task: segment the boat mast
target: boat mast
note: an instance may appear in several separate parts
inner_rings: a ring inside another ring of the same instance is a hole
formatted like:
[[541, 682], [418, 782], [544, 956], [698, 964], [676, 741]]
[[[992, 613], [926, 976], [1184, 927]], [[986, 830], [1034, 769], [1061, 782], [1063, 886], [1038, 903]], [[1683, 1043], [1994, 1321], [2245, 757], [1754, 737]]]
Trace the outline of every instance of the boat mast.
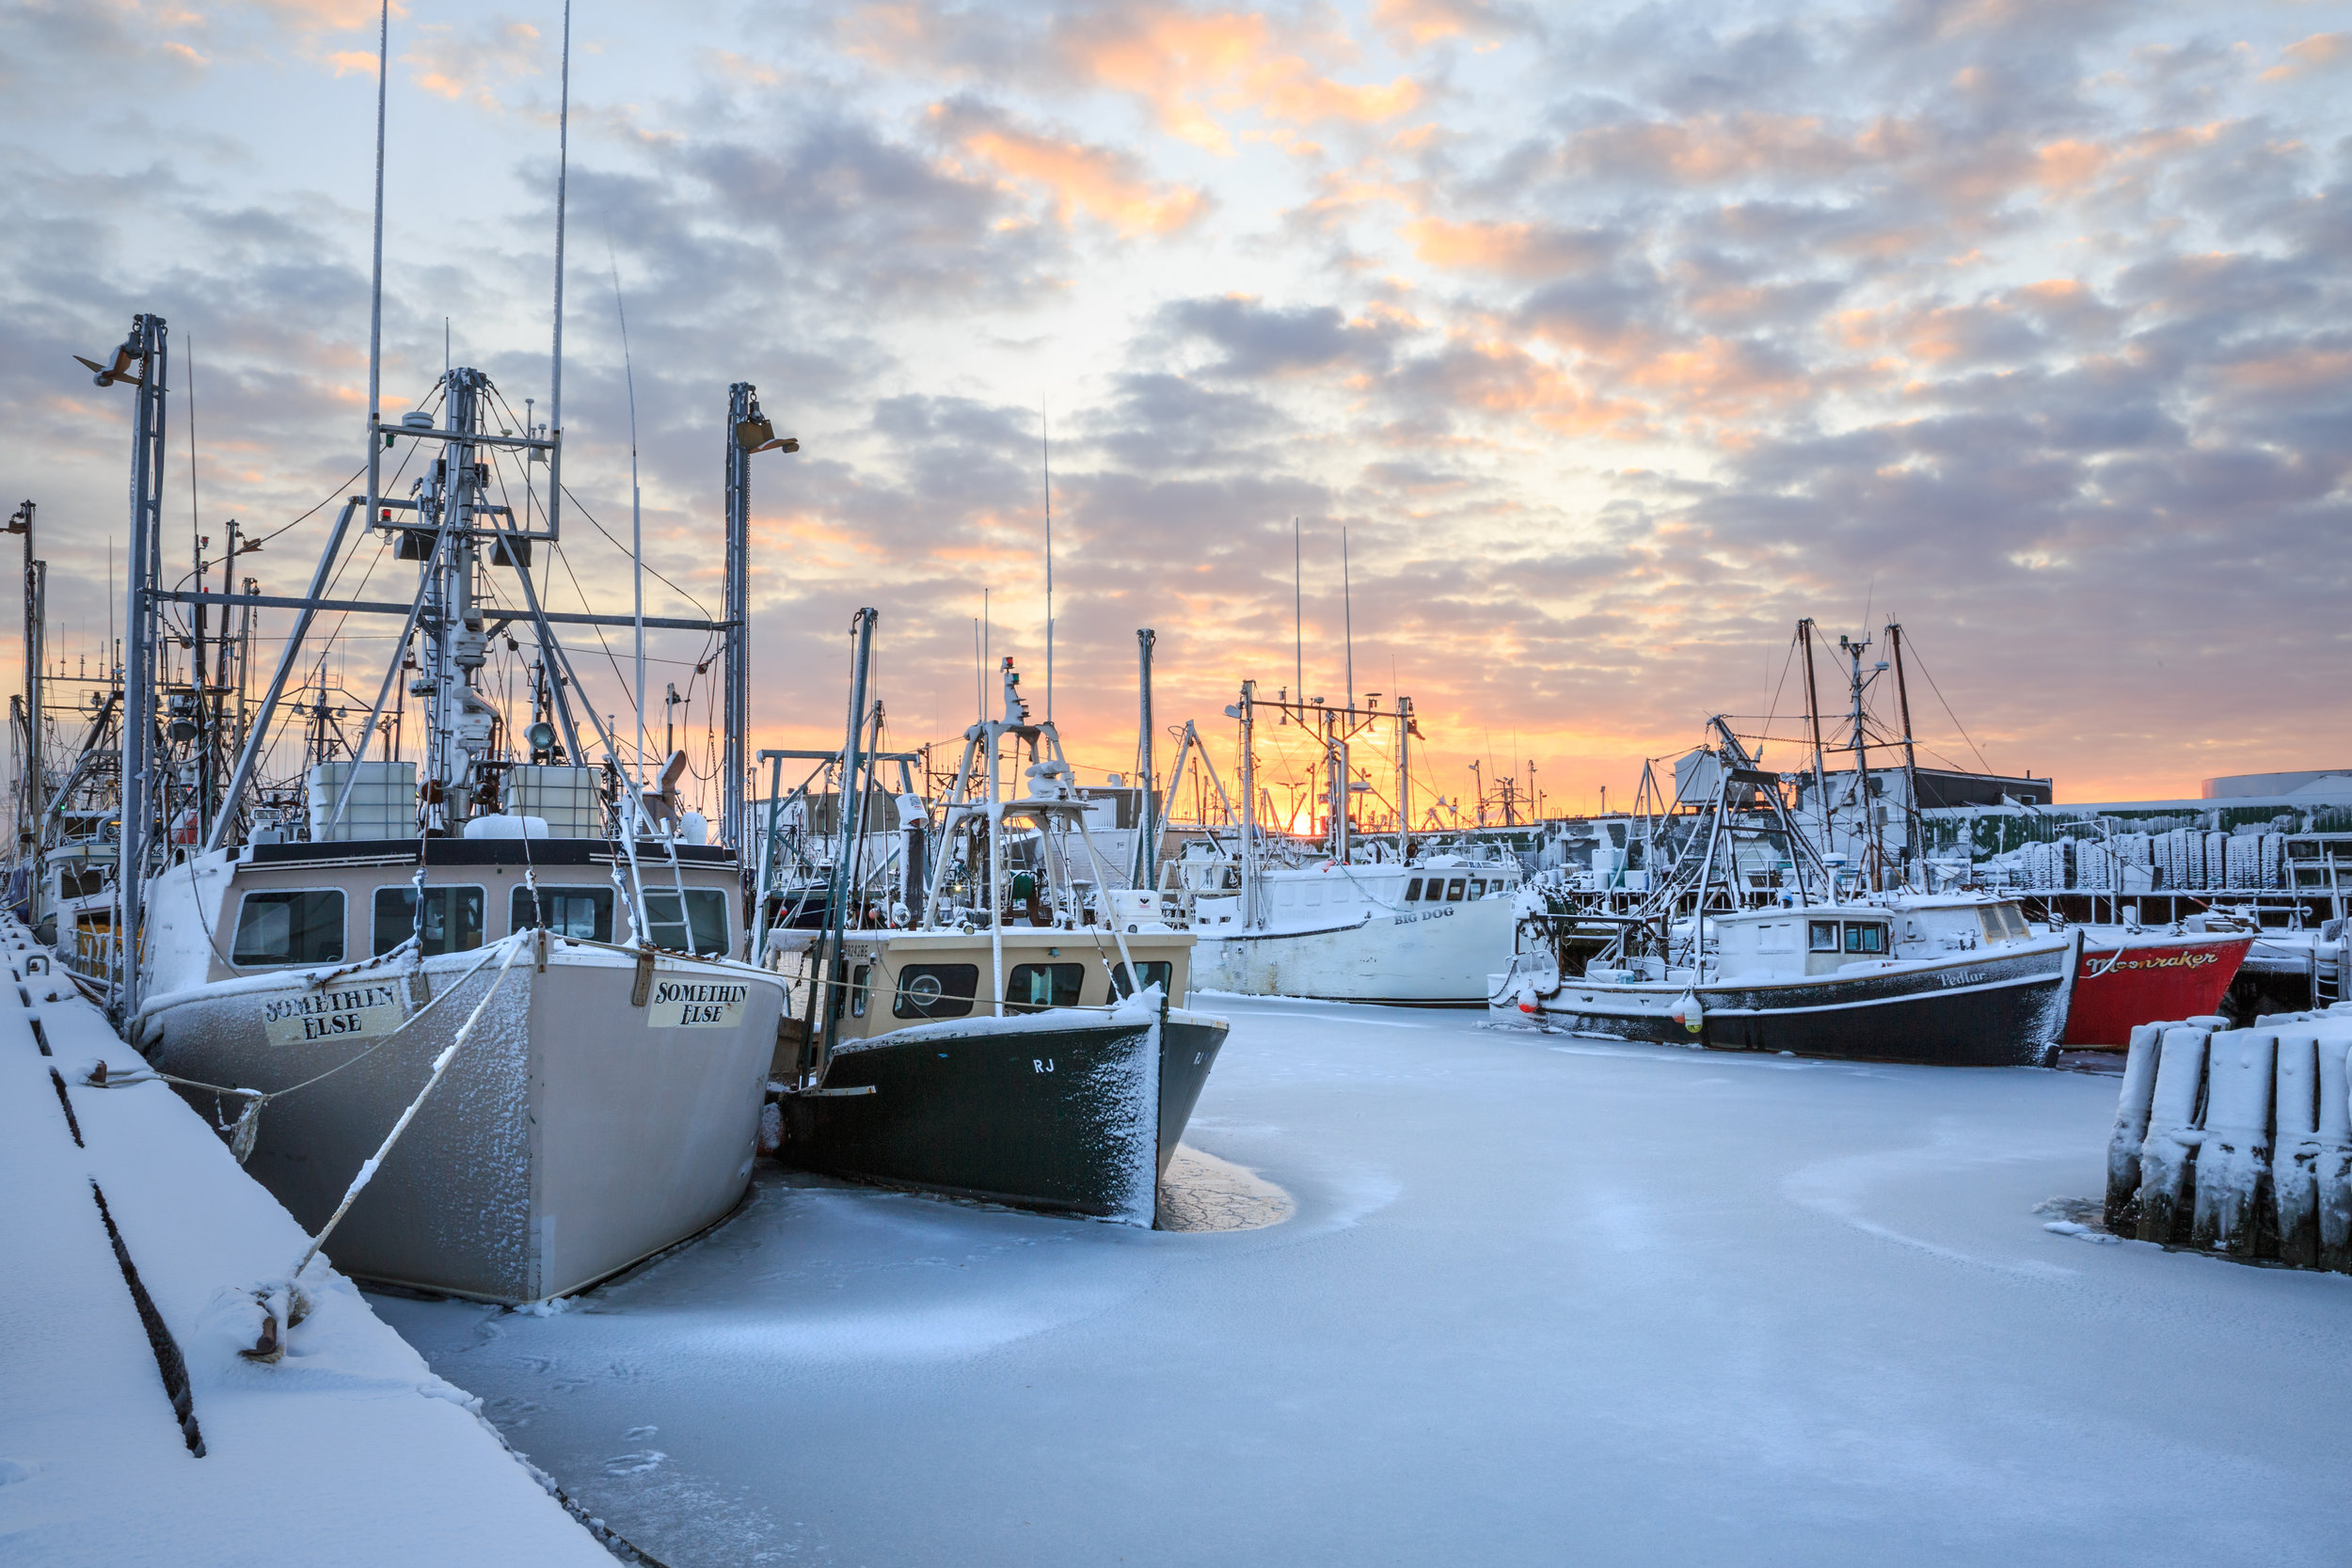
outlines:
[[841, 1007], [834, 990], [841, 979], [843, 942], [857, 846], [857, 814], [852, 808], [852, 789], [864, 795], [859, 784], [866, 718], [866, 696], [877, 610], [861, 607], [853, 620], [854, 651], [839, 798], [840, 840], [831, 878], [825, 925], [811, 974], [811, 1037], [820, 1043], [812, 1069], [812, 1082], [820, 1082], [836, 1040]]
[[20, 779], [19, 853], [39, 843], [40, 822], [45, 791], [41, 765], [41, 668], [44, 657], [45, 563], [34, 558], [36, 502], [26, 498], [8, 519], [7, 531], [24, 535], [24, 701], [27, 728], [23, 774]]
[[[115, 1002], [122, 1021], [135, 1014], [139, 1001], [138, 942], [142, 927], [143, 884], [151, 850], [154, 807], [152, 771], [159, 649], [153, 623], [156, 607], [152, 588], [159, 577], [167, 359], [167, 326], [162, 317], [143, 312], [134, 317], [129, 336], [116, 354], [115, 370], [100, 369], [95, 381], [102, 387], [125, 379], [136, 388], [125, 595], [124, 705], [119, 742], [119, 836], [112, 955], [118, 969]], [[136, 376], [127, 372], [134, 362], [140, 368]]]
[[1909, 712], [1902, 653], [1902, 628], [1899, 623], [1888, 622], [1886, 628], [1898, 692], [1899, 713], [1901, 721], [1906, 785], [1906, 852], [1905, 881], [1908, 886], [1910, 861], [1923, 857], [1924, 849], [1913, 729]]
[[1262, 894], [1259, 884], [1259, 855], [1254, 765], [1254, 680], [1243, 681], [1238, 704], [1228, 711], [1239, 720], [1240, 780], [1242, 799], [1242, 914], [1244, 928], [1253, 928], [1260, 924]]
[[1132, 884], [1136, 889], [1150, 891], [1157, 882], [1157, 795], [1154, 764], [1154, 735], [1152, 678], [1152, 656], [1156, 633], [1148, 627], [1136, 630], [1139, 681], [1139, 719], [1136, 766], [1141, 786], [1139, 816]]
[[1412, 725], [1410, 699], [1400, 694], [1396, 699], [1397, 745], [1397, 793], [1399, 865], [1410, 864], [1410, 816], [1411, 813], [1408, 748]]
[[[1810, 616], [1798, 622], [1798, 634], [1804, 648], [1809, 734], [1812, 750], [1817, 800], [1821, 819], [1821, 847], [1826, 854], [1836, 850], [1825, 775], [1820, 705], [1814, 656], [1813, 634], [1816, 625]], [[1829, 896], [1836, 897], [1834, 878]]]
[[1883, 890], [1884, 853], [1882, 822], [1871, 803], [1865, 708], [1866, 681], [1860, 660], [1872, 641], [1866, 637], [1856, 641], [1841, 634], [1839, 647], [1851, 657], [1850, 687], [1851, 736], [1850, 746], [1856, 758], [1856, 794], [1860, 814], [1861, 835], [1867, 834], [1869, 848], [1871, 890]]

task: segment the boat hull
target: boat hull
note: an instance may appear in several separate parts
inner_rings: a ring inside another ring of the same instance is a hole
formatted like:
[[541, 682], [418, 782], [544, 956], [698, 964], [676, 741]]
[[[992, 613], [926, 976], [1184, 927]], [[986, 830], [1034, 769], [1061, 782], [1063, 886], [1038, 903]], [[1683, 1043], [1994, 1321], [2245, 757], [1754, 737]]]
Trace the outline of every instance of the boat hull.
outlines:
[[2254, 940], [2253, 933], [2227, 937], [2117, 931], [2088, 931], [2062, 1043], [2071, 1047], [2123, 1049], [2136, 1024], [2217, 1014]]
[[827, 1069], [823, 1092], [787, 1097], [786, 1163], [849, 1179], [1150, 1226], [1156, 1216], [1156, 1189], [1228, 1032], [1224, 1022], [1172, 1008], [1167, 1016], [1140, 1007], [1125, 1014], [1068, 1010], [921, 1025], [840, 1045]]
[[1514, 905], [1502, 897], [1397, 911], [1378, 911], [1348, 924], [1304, 931], [1262, 931], [1227, 935], [1213, 928], [1198, 930], [1193, 963], [1194, 984], [1200, 989], [1241, 993], [1406, 1006], [1478, 1006], [1486, 1002], [1486, 978], [1512, 951], [1516, 928]]
[[[628, 954], [555, 941], [543, 970], [529, 950], [513, 965], [468, 1042], [330, 1239], [326, 1252], [347, 1275], [508, 1304], [539, 1300], [581, 1289], [702, 1229], [732, 1210], [747, 1187], [784, 987], [747, 967], [663, 958], [655, 966], [649, 1006], [633, 1005], [637, 966]], [[313, 1233], [430, 1075], [433, 1062], [494, 982], [496, 964], [459, 983], [477, 954], [425, 959], [421, 989], [401, 970], [368, 971], [332, 985], [380, 984], [406, 1012], [454, 986], [433, 1012], [340, 1072], [266, 1107], [247, 1169]], [[140, 1046], [159, 1069], [197, 1081], [273, 1090], [289, 1087], [356, 1057], [373, 1041], [339, 1036], [305, 1044], [272, 1039], [262, 1015], [310, 991], [298, 975], [244, 977], [156, 999], [141, 1021]], [[658, 1026], [661, 980], [740, 986], [739, 1017], [729, 1023]], [[215, 1096], [183, 1089], [201, 1113], [213, 1115]]]
[[1733, 982], [1695, 988], [1703, 1018], [1695, 1034], [1672, 1016], [1686, 990], [1673, 985], [1594, 985], [1565, 982], [1554, 996], [1536, 998], [1532, 1015], [1511, 995], [1498, 997], [1491, 1009], [1497, 1020], [1632, 1040], [1853, 1060], [1962, 1066], [2044, 1066], [2054, 1059], [2067, 1013], [2072, 944], [1966, 963], [1926, 965], [1747, 986]]

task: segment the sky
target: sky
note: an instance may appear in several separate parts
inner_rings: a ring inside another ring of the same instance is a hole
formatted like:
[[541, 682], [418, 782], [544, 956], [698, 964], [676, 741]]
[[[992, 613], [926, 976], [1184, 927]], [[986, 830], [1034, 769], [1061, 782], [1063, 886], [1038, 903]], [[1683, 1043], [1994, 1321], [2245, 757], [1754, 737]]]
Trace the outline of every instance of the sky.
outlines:
[[[1153, 628], [1160, 725], [1196, 721], [1230, 786], [1237, 686], [1414, 699], [1422, 800], [1529, 771], [1553, 812], [1628, 803], [1645, 759], [1678, 754], [1722, 712], [1796, 768], [1805, 697], [1791, 631], [1811, 615], [1828, 643], [1900, 621], [1921, 761], [2055, 777], [2059, 800], [2190, 796], [2208, 775], [2344, 764], [2352, 230], [2352, 7], [2325, 4], [1934, 3], [1533, 7], [1486, 0], [1252, 7], [1169, 3], [581, 4], [573, 12], [564, 370], [565, 477], [580, 503], [543, 586], [554, 608], [628, 610], [631, 379], [651, 614], [717, 610], [726, 388], [746, 380], [802, 450], [753, 460], [753, 744], [838, 745], [854, 610], [873, 605], [892, 744], [954, 739], [975, 715], [977, 622], [1044, 709], [1046, 503], [1052, 501], [1054, 715], [1086, 783], [1133, 764], [1136, 628]], [[241, 572], [295, 593], [363, 450], [377, 8], [363, 0], [14, 0], [0, 19], [0, 499], [36, 499], [55, 653], [99, 655], [124, 524], [130, 396], [80, 372], [147, 309], [172, 331], [167, 559], [185, 573], [192, 534], [275, 533]], [[390, 16], [384, 318], [387, 416], [424, 404], [448, 355], [548, 415], [562, 8], [410, 0]], [[655, 638], [650, 721], [676, 721], [707, 774], [715, 669], [698, 634]], [[327, 665], [364, 712], [390, 638], [355, 620]], [[626, 634], [573, 644], [599, 709], [628, 714]], [[342, 583], [405, 597], [414, 571], [369, 544]], [[1261, 763], [1273, 783], [1300, 778], [1308, 750], [1278, 725]], [[1824, 708], [1846, 705], [1835, 646], [1820, 664]]]

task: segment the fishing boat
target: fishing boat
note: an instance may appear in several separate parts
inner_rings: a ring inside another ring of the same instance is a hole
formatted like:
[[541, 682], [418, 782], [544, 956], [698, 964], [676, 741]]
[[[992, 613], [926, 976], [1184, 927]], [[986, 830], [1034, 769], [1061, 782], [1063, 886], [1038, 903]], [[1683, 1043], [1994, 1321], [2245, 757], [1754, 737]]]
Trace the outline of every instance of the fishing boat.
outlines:
[[2128, 1046], [2132, 1028], [2145, 1022], [2218, 1014], [2257, 938], [2256, 930], [2218, 923], [2204, 929], [2143, 928], [2133, 926], [2084, 926], [2081, 956], [2062, 1043], [2071, 1048], [2122, 1050]]
[[[2014, 901], [1971, 895], [1849, 894], [1788, 804], [1798, 780], [1759, 768], [1720, 719], [1711, 721], [1723, 744], [1685, 776], [1708, 782], [1704, 803], [1678, 792], [1677, 802], [1691, 808], [1678, 851], [1655, 892], [1623, 913], [1583, 898], [1523, 911], [1516, 954], [1489, 981], [1488, 1008], [1495, 1021], [1613, 1038], [1851, 1059], [1980, 1066], [2041, 1066], [2056, 1059], [2084, 942], [2080, 932], [2035, 933]], [[1737, 853], [1740, 838], [1777, 849], [1789, 871], [1783, 886], [1760, 890]], [[1613, 933], [1597, 950], [1589, 941], [1596, 929]]]
[[[1267, 699], [1248, 681], [1228, 714], [1241, 721], [1242, 822], [1236, 843], [1199, 842], [1167, 866], [1162, 882], [1176, 917], [1197, 937], [1196, 977], [1203, 990], [1405, 1006], [1477, 1006], [1486, 1000], [1486, 978], [1510, 952], [1524, 873], [1517, 859], [1488, 845], [1442, 849], [1414, 839], [1410, 823], [1409, 740], [1419, 733], [1409, 698], [1399, 697], [1393, 709]], [[1319, 750], [1325, 832], [1312, 850], [1264, 831], [1258, 819], [1254, 738], [1262, 709], [1310, 730]], [[1351, 764], [1351, 744], [1376, 725], [1392, 729], [1398, 830], [1393, 842], [1356, 832], [1357, 802], [1370, 791]]]
[[[842, 918], [797, 956], [777, 958], [795, 978], [803, 1043], [783, 1073], [784, 1161], [850, 1179], [1151, 1226], [1157, 1215], [1157, 1189], [1229, 1031], [1227, 1021], [1186, 1007], [1194, 937], [1163, 920], [1155, 893], [1138, 889], [1091, 837], [1092, 803], [1080, 794], [1052, 721], [1033, 721], [1011, 658], [1000, 667], [1001, 710], [972, 728], [938, 827], [919, 903], [898, 928], [851, 927]], [[844, 778], [858, 777], [873, 612], [861, 611]], [[845, 878], [860, 829], [851, 814], [834, 866]]]
[[[691, 1235], [727, 1213], [747, 1188], [786, 986], [746, 959], [740, 872], [745, 568], [750, 455], [781, 446], [747, 383], [728, 393], [725, 619], [660, 619], [633, 615], [548, 612], [539, 584], [563, 539], [561, 185], [548, 416], [516, 410], [479, 369], [449, 367], [419, 407], [392, 420], [383, 415], [380, 335], [371, 333], [365, 488], [343, 500], [302, 595], [215, 591], [200, 555], [184, 589], [167, 586], [159, 525], [167, 338], [162, 319], [144, 314], [98, 382], [136, 388], [129, 596], [119, 742], [118, 856], [108, 951], [82, 977], [105, 994], [123, 1035], [232, 1137], [237, 1153], [348, 1275], [494, 1302], [532, 1302], [576, 1291]], [[687, 753], [656, 759], [645, 746], [644, 638], [647, 627], [690, 629], [723, 640], [728, 741], [718, 835], [680, 792]], [[396, 623], [373, 702], [303, 705], [294, 673], [309, 663], [320, 617]], [[635, 629], [634, 749], [589, 705], [558, 624]], [[294, 611], [265, 693], [229, 722], [221, 669], [232, 610]], [[330, 592], [350, 556], [417, 563], [406, 602], [339, 598]], [[401, 756], [394, 692], [424, 736], [417, 755]], [[186, 612], [192, 639], [164, 636], [166, 609]], [[281, 737], [283, 716], [307, 709], [309, 734]]]

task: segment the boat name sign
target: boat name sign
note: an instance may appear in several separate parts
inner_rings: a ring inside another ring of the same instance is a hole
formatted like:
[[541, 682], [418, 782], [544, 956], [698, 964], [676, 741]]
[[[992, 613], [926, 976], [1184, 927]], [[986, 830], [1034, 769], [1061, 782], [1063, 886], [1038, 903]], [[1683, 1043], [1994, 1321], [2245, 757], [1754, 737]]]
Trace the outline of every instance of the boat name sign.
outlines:
[[272, 1044], [283, 1046], [315, 1042], [323, 1039], [369, 1037], [389, 1035], [405, 1023], [406, 1015], [397, 985], [380, 981], [333, 987], [268, 1001], [262, 1009], [265, 1033]]
[[648, 1027], [726, 1027], [740, 1024], [749, 987], [743, 983], [656, 979], [647, 1008]]

